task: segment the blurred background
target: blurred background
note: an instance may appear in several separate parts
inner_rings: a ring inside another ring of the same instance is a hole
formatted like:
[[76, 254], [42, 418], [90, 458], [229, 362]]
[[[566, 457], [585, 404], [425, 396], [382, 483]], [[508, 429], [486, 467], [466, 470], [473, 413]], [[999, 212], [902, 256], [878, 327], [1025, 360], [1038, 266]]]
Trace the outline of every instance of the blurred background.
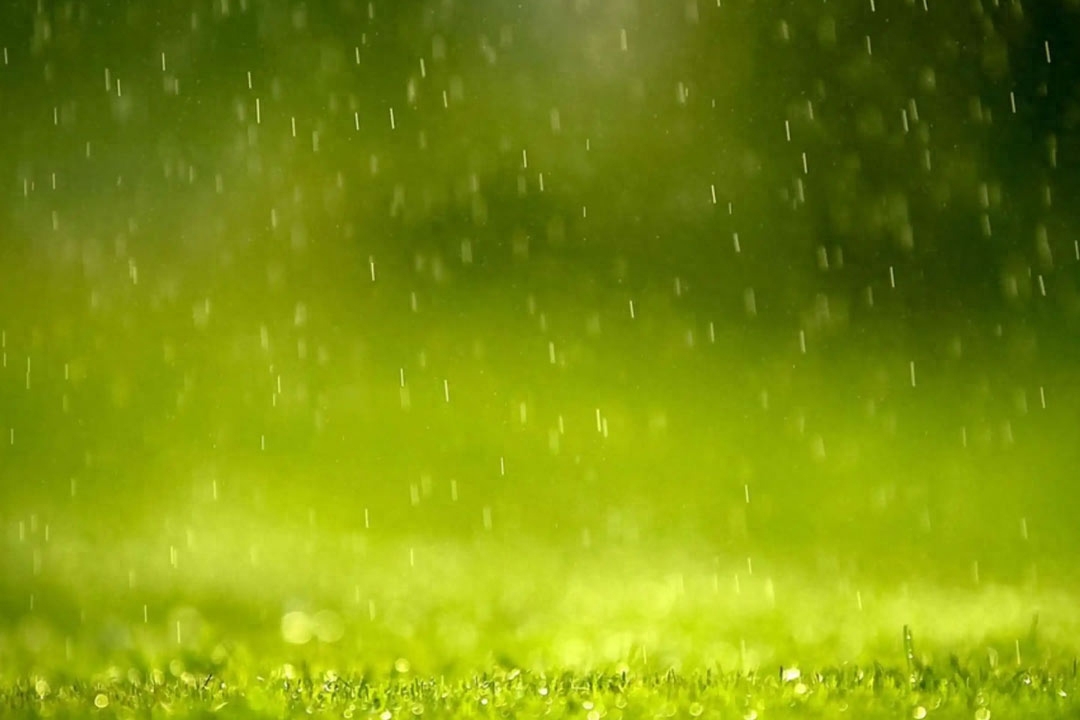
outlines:
[[[140, 645], [127, 627], [155, 627], [165, 639], [218, 613], [220, 634], [248, 624], [299, 645], [306, 625], [289, 609], [322, 607], [348, 629], [354, 615], [389, 637], [409, 637], [413, 654], [438, 644], [411, 612], [418, 592], [433, 624], [452, 614], [444, 593], [471, 599], [438, 649], [527, 647], [529, 634], [496, 634], [605, 574], [603, 598], [617, 608], [645, 607], [636, 578], [700, 578], [702, 592], [740, 593], [753, 582], [775, 604], [778, 586], [834, 589], [862, 611], [863, 588], [962, 587], [1075, 588], [1080, 523], [1080, 55], [1071, 34], [1080, 21], [1076, 2], [595, 0], [549, 2], [197, 0], [171, 3], [12, 2], [0, 9], [0, 602], [6, 650], [24, 658], [90, 634], [109, 648]], [[581, 655], [583, 606], [601, 628], [618, 612], [592, 599], [546, 611]], [[516, 621], [487, 612], [510, 602]]]

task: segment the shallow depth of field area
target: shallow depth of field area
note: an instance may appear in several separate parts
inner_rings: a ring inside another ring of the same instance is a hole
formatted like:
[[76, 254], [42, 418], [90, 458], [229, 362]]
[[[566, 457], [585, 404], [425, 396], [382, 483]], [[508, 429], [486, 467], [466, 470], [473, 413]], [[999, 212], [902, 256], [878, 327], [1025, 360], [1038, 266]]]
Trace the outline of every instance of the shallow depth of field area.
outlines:
[[0, 717], [584, 717], [1048, 718], [1078, 714], [1080, 377], [1080, 57], [1068, 29], [1080, 25], [1077, 2], [590, 0], [563, 2], [187, 0], [174, 3], [11, 2], [0, 8]]

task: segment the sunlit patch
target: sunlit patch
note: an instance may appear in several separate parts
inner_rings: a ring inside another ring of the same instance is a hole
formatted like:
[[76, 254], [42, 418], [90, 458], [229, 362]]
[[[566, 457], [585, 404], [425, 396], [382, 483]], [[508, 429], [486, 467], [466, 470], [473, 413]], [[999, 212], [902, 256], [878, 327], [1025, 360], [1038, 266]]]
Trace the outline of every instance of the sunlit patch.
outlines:
[[313, 634], [322, 642], [329, 643], [337, 642], [344, 636], [345, 628], [343, 620], [339, 614], [331, 610], [320, 610], [313, 616], [311, 621]]
[[314, 624], [310, 616], [302, 611], [291, 611], [282, 616], [281, 623], [281, 633], [285, 642], [292, 644], [305, 644], [311, 641], [314, 634]]

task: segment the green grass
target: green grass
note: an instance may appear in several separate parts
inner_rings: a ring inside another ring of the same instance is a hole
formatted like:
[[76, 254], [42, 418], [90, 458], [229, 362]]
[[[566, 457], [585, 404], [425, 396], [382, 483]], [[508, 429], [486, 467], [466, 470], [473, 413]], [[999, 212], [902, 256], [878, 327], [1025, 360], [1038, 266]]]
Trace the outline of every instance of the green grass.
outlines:
[[263, 675], [252, 675], [250, 666], [193, 658], [198, 670], [188, 669], [182, 661], [174, 661], [170, 668], [116, 667], [91, 677], [29, 677], [2, 688], [0, 698], [6, 717], [312, 717], [499, 717], [566, 717], [603, 718], [703, 717], [764, 718], [805, 717], [914, 718], [1075, 717], [1080, 708], [1075, 665], [1023, 668], [961, 661], [954, 656], [940, 668], [922, 667], [913, 672], [891, 665], [827, 667], [810, 671], [785, 668], [750, 673], [709, 668], [687, 672], [636, 673], [623, 670], [539, 673], [498, 667], [465, 676], [417, 676], [407, 672], [350, 669], [343, 672], [285, 665]]
[[493, 717], [655, 718], [659, 717], [775, 718], [792, 717], [912, 718], [1074, 717], [1080, 714], [1076, 662], [1080, 625], [1071, 588], [959, 578], [888, 583], [879, 573], [833, 572], [827, 558], [814, 564], [757, 555], [753, 562], [703, 552], [701, 543], [568, 546], [489, 534], [470, 541], [352, 535], [257, 526], [244, 530], [233, 526], [190, 526], [192, 542], [176, 546], [171, 536], [85, 546], [54, 532], [48, 543], [8, 545], [0, 621], [0, 716], [7, 718], [332, 717], [336, 718]]

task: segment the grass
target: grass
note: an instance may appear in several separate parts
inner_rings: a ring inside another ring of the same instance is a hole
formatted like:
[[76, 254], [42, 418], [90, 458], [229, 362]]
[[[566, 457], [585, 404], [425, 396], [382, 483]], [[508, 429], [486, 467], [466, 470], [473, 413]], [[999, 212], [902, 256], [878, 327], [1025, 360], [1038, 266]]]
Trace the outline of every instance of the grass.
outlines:
[[6, 717], [236, 717], [380, 717], [553, 717], [614, 718], [697, 717], [770, 718], [803, 717], [915, 718], [1074, 717], [1079, 710], [1075, 662], [1061, 667], [1018, 668], [984, 663], [963, 663], [954, 656], [943, 668], [923, 667], [913, 674], [894, 665], [840, 666], [805, 672], [792, 668], [746, 673], [709, 668], [687, 672], [634, 673], [626, 670], [547, 673], [495, 668], [466, 677], [414, 676], [407, 672], [335, 671], [285, 665], [264, 675], [250, 675], [250, 668], [211, 662], [195, 673], [178, 662], [167, 668], [116, 668], [90, 678], [27, 678], [5, 687], [0, 694]]
[[1080, 625], [1071, 588], [1033, 582], [915, 580], [835, 570], [835, 562], [804, 552], [783, 557], [728, 558], [699, 542], [615, 544], [597, 541], [588, 549], [488, 533], [469, 540], [382, 536], [207, 522], [170, 533], [85, 543], [54, 530], [45, 544], [31, 534], [6, 546], [0, 584], [0, 716], [6, 718], [260, 718], [547, 717], [606, 718], [711, 717], [750, 720], [787, 717], [946, 718], [1077, 717], [1077, 661]]

